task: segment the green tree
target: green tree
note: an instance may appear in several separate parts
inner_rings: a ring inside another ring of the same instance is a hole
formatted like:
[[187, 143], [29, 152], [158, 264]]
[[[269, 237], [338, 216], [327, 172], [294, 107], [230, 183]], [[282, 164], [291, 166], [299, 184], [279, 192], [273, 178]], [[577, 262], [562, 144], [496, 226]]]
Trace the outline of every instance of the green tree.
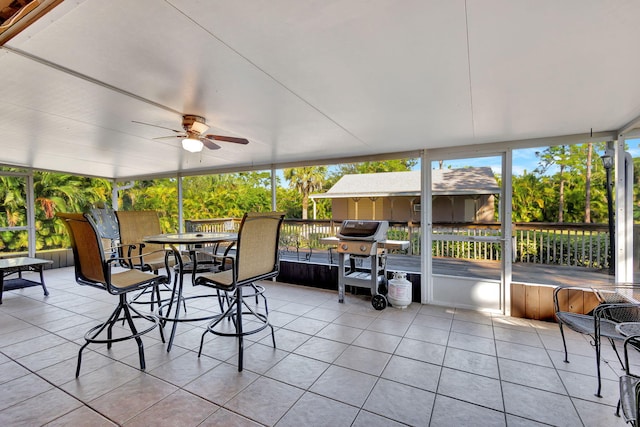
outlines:
[[[593, 155], [594, 151], [604, 151], [606, 143], [588, 144], [583, 144], [564, 146], [553, 146], [537, 153], [539, 160], [539, 166], [535, 171], [545, 186], [539, 190], [539, 194], [546, 199], [549, 194], [549, 188], [553, 189], [555, 200], [545, 200], [545, 221], [570, 222], [590, 222], [602, 219], [601, 203], [603, 197], [606, 204], [606, 195], [603, 195], [604, 169], [598, 156]], [[548, 173], [554, 165], [558, 171], [550, 176]], [[606, 219], [606, 209], [604, 213]]]
[[564, 199], [565, 195], [564, 191], [565, 183], [565, 176], [564, 172], [567, 167], [567, 162], [569, 155], [568, 149], [566, 145], [562, 145], [558, 146], [550, 146], [543, 151], [536, 154], [540, 160], [538, 172], [542, 174], [546, 172], [551, 166], [557, 166], [559, 169], [558, 175], [559, 179], [559, 188], [557, 205], [558, 207], [557, 222], [562, 223], [564, 220]]
[[602, 187], [598, 188], [593, 184], [599, 184], [601, 179], [604, 179], [604, 171], [602, 163], [598, 155], [594, 156], [596, 148], [604, 152], [605, 147], [605, 143], [585, 143], [587, 144], [571, 145], [569, 148], [569, 157], [567, 160], [567, 182], [568, 186], [566, 196], [566, 203], [567, 207], [566, 214], [572, 217], [567, 219], [572, 222], [591, 222], [593, 213], [597, 216], [600, 212], [593, 212], [592, 206], [597, 206], [597, 202], [593, 205], [592, 202], [594, 195], [598, 196], [602, 195]]
[[99, 201], [104, 201], [111, 192], [111, 183], [104, 179], [81, 177], [73, 175], [47, 172], [35, 172], [34, 177], [34, 185], [36, 229], [36, 250], [56, 248], [67, 244], [67, 236], [62, 223], [54, 217], [56, 212], [87, 212], [92, 205]]
[[302, 214], [302, 195], [296, 190], [288, 187], [278, 186], [276, 191], [277, 203], [277, 210], [284, 212], [286, 218], [301, 218]]
[[584, 223], [591, 223], [591, 194], [592, 174], [593, 164], [592, 166], [593, 152], [593, 145], [591, 142], [587, 144], [587, 151], [586, 172], [585, 179], [586, 177], [585, 188], [585, 208]]
[[633, 201], [634, 199], [633, 208], [633, 212], [634, 222], [640, 222], [640, 158], [633, 158]]
[[[108, 180], [80, 177], [67, 174], [61, 174], [49, 172], [34, 172], [33, 177], [34, 185], [35, 207], [36, 250], [42, 250], [67, 246], [69, 242], [63, 224], [55, 218], [55, 212], [86, 212], [93, 203], [105, 199], [105, 195], [110, 193], [111, 184]], [[4, 195], [2, 207], [4, 214], [0, 220], [1, 224], [5, 226], [18, 226], [27, 224], [26, 178], [22, 176], [4, 176], [0, 177], [0, 187]], [[2, 248], [13, 252], [26, 251], [28, 247], [28, 233], [24, 231], [8, 231], [2, 233]]]
[[290, 187], [295, 189], [301, 194], [302, 198], [301, 202], [302, 208], [302, 219], [307, 219], [308, 215], [309, 195], [313, 192], [321, 190], [323, 186], [326, 176], [327, 168], [323, 166], [315, 166], [311, 167], [307, 167], [284, 169], [283, 172], [284, 178], [289, 181]]
[[0, 186], [2, 189], [3, 198], [2, 203], [2, 210], [4, 214], [0, 220], [0, 224], [6, 227], [22, 226], [26, 225], [26, 183], [25, 178], [21, 177], [2, 175], [0, 178]]
[[378, 173], [385, 172], [408, 171], [412, 170], [418, 163], [418, 158], [408, 158], [406, 159], [396, 159], [381, 161], [364, 162], [343, 164], [337, 166], [331, 173], [327, 179], [326, 187], [329, 188], [335, 184], [343, 175], [352, 174]]
[[545, 220], [544, 216], [545, 200], [539, 177], [533, 173], [528, 173], [525, 171], [522, 175], [512, 177], [513, 189], [512, 199], [513, 209], [513, 221], [518, 222], [540, 222]]
[[208, 175], [190, 177], [183, 179], [183, 210], [185, 218], [196, 219], [234, 217], [241, 217], [246, 211], [271, 211], [271, 173], [266, 171], [249, 172], [228, 174]]

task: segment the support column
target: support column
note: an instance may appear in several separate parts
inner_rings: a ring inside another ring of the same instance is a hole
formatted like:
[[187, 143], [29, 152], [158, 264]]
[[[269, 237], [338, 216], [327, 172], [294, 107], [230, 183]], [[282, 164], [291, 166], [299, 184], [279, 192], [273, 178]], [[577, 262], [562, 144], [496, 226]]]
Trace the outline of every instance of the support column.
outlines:
[[354, 202], [354, 209], [355, 219], [357, 220], [359, 216], [358, 208], [359, 206], [359, 202], [360, 198], [356, 197], [353, 198]]
[[177, 185], [178, 207], [178, 232], [184, 232], [183, 207], [183, 178], [179, 173], [177, 176]]
[[615, 235], [613, 252], [613, 260], [615, 267], [615, 282], [630, 283], [634, 282], [633, 261], [633, 160], [630, 154], [624, 151], [626, 140], [634, 134], [624, 135], [620, 134], [617, 141], [608, 144], [615, 152], [615, 194], [614, 198], [615, 204], [613, 208], [614, 212]]
[[372, 220], [376, 220], [376, 203], [377, 197], [372, 197], [368, 198], [372, 201]]
[[29, 257], [35, 257], [36, 241], [35, 214], [35, 206], [34, 183], [33, 172], [31, 169], [27, 177], [27, 213], [28, 217], [27, 221], [28, 227], [28, 253]]
[[271, 207], [272, 211], [277, 211], [277, 186], [276, 171], [275, 167], [271, 167]]

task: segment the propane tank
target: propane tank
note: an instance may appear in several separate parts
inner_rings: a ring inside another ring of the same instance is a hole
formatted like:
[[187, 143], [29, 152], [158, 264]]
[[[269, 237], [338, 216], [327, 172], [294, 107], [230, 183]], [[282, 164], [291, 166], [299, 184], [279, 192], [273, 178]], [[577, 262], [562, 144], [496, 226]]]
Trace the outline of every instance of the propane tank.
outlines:
[[402, 272], [393, 272], [393, 279], [389, 280], [388, 285], [388, 293], [387, 298], [393, 307], [404, 309], [412, 302], [412, 283], [406, 279], [406, 273]]

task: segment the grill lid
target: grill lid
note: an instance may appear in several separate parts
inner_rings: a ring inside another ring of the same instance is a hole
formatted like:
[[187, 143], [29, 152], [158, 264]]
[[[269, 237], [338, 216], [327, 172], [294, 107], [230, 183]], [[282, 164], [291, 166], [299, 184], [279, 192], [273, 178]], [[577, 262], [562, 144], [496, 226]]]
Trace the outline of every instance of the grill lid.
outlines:
[[340, 229], [337, 235], [338, 238], [350, 240], [363, 240], [372, 241], [385, 240], [388, 227], [388, 221], [374, 221], [352, 220], [344, 220]]

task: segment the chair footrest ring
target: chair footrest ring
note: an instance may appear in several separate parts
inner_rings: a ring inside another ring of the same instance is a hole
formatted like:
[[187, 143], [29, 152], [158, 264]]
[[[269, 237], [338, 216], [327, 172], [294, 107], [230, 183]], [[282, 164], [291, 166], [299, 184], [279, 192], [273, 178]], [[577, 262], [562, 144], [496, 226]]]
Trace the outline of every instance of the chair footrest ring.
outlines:
[[261, 313], [257, 313], [250, 311], [243, 311], [243, 320], [245, 314], [258, 319], [261, 323], [257, 327], [247, 330], [243, 328], [242, 333], [227, 332], [215, 329], [220, 324], [223, 319], [230, 318], [233, 320], [236, 314], [235, 312], [228, 313], [225, 315], [219, 315], [221, 316], [207, 326], [207, 331], [215, 335], [235, 337], [251, 335], [259, 332], [271, 326], [266, 315]]
[[131, 316], [132, 319], [143, 319], [152, 323], [148, 328], [123, 336], [107, 338], [98, 338], [98, 335], [102, 335], [103, 331], [119, 322], [126, 322], [127, 318], [126, 316], [119, 317], [100, 324], [93, 327], [85, 333], [84, 338], [87, 343], [104, 344], [108, 344], [137, 338], [148, 333], [160, 325], [160, 320], [156, 315], [150, 314], [142, 314], [130, 307], [131, 311], [135, 312], [136, 316]]

